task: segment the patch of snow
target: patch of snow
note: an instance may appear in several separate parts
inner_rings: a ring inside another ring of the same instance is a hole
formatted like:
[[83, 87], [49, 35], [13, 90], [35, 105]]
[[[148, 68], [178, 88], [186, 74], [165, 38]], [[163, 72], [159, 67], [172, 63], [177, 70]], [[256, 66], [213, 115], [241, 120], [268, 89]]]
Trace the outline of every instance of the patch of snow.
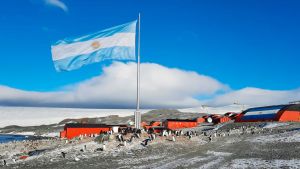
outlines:
[[246, 105], [232, 104], [233, 105], [229, 105], [221, 107], [217, 107], [203, 106], [191, 108], [181, 109], [179, 109], [179, 111], [184, 112], [204, 113], [209, 114], [224, 114], [228, 112], [232, 112], [239, 113], [248, 108], [250, 107]]
[[263, 143], [272, 142], [300, 142], [300, 132], [296, 131], [290, 131], [292, 132], [288, 132], [277, 134], [261, 136], [249, 139], [246, 141], [255, 142], [259, 142]]
[[190, 158], [189, 156], [184, 156], [179, 158], [172, 156], [167, 156], [163, 158], [165, 159], [155, 163], [155, 162], [151, 164], [138, 167], [139, 168], [154, 168], [158, 169], [171, 168], [190, 168], [194, 166], [197, 166], [197, 168], [201, 168], [205, 169], [210, 168], [216, 168], [221, 162], [225, 160], [224, 157], [232, 155], [232, 153], [224, 152], [219, 152], [209, 151], [205, 154], [207, 154], [207, 156], [198, 156]]
[[53, 128], [58, 127], [62, 127], [66, 125], [64, 124], [59, 124], [61, 125], [56, 125], [52, 126]]
[[221, 157], [219, 158], [218, 158], [214, 160], [212, 160], [199, 167], [199, 169], [206, 169], [213, 168], [211, 169], [219, 168], [215, 166], [217, 165], [223, 161], [225, 160], [223, 159], [225, 158]]
[[46, 133], [41, 135], [41, 136], [46, 137], [59, 137], [60, 135], [60, 133], [56, 132], [52, 132], [50, 133]]
[[35, 132], [11, 132], [7, 134], [21, 135], [31, 135], [29, 136], [34, 135], [35, 135]]
[[273, 122], [275, 123], [268, 123], [262, 128], [273, 128], [283, 126], [290, 125], [287, 123], [279, 123]]
[[134, 165], [144, 163], [149, 161], [150, 160], [155, 160], [164, 158], [164, 156], [158, 155], [153, 155], [155, 156], [151, 156], [143, 158], [123, 158], [118, 161], [118, 165], [119, 164], [125, 165], [123, 164], [129, 165], [129, 164], [131, 165], [136, 164]]
[[[56, 108], [34, 107], [0, 107], [0, 127], [3, 127], [11, 125], [26, 126], [30, 126], [45, 125], [58, 123], [63, 120], [69, 118], [82, 118], [86, 117], [90, 118], [95, 117], [103, 117], [111, 115], [118, 115], [121, 117], [133, 115], [135, 110], [131, 109], [90, 109], [68, 108]], [[150, 111], [145, 109], [140, 111], [143, 113]]]
[[222, 166], [221, 168], [241, 169], [248, 168], [282, 168], [282, 167], [294, 169], [299, 168], [300, 164], [300, 160], [299, 159], [283, 160], [264, 160], [257, 158], [251, 158], [247, 159], [235, 159], [230, 162], [229, 163]]
[[199, 162], [208, 161], [213, 161], [213, 158], [211, 156], [207, 157], [203, 157], [199, 156], [198, 157], [188, 158], [181, 158], [177, 159], [173, 157], [174, 158], [167, 158], [164, 160], [160, 161], [157, 163], [152, 163], [154, 164], [138, 167], [139, 168], [154, 168], [158, 169], [173, 168], [181, 167], [185, 168], [189, 166], [191, 166]]
[[216, 156], [228, 156], [232, 155], [232, 153], [226, 152], [217, 152], [211, 151], [207, 151], [207, 154], [210, 154]]
[[228, 138], [225, 143], [226, 144], [232, 144], [238, 142], [239, 142], [243, 139], [236, 137], [232, 138]]
[[227, 124], [228, 123], [221, 123], [217, 125], [213, 130], [215, 131]]

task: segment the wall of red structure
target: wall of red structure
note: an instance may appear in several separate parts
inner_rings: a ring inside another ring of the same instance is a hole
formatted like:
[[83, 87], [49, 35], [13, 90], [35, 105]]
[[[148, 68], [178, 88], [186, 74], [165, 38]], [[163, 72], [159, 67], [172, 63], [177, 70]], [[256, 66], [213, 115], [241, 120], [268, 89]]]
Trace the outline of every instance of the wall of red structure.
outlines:
[[66, 138], [66, 131], [64, 130], [60, 132], [60, 138]]
[[89, 136], [97, 134], [100, 134], [102, 132], [106, 132], [112, 130], [112, 128], [110, 127], [103, 127], [99, 128], [65, 128], [65, 130], [61, 132], [61, 136], [65, 136], [61, 138], [73, 139], [75, 137], [79, 137], [81, 135], [85, 135]]
[[223, 123], [227, 122], [231, 120], [232, 119], [226, 116], [222, 116], [224, 117], [220, 117], [213, 119], [213, 123], [218, 124], [219, 123]]
[[240, 113], [235, 117], [235, 121], [233, 122], [241, 122], [241, 118], [243, 115], [244, 114]]
[[205, 122], [205, 118], [203, 117], [199, 117], [201, 118], [197, 118], [197, 123], [204, 123]]
[[151, 121], [149, 125], [144, 125], [143, 128], [147, 130], [148, 130], [153, 127], [160, 126], [161, 126], [161, 122], [159, 121], [152, 121], [152, 123]]
[[198, 126], [198, 124], [196, 120], [194, 121], [167, 121], [169, 120], [165, 121], [164, 125], [167, 129], [174, 130], [184, 128], [190, 128]]
[[141, 121], [141, 127], [143, 127], [143, 128], [149, 124], [143, 121], [142, 123]]
[[243, 113], [242, 113], [236, 117], [235, 122], [253, 122], [270, 121], [288, 122], [300, 122], [300, 109], [296, 107], [295, 110], [291, 110], [294, 108], [291, 106], [300, 106], [298, 105], [291, 105], [287, 107], [282, 109], [277, 112], [275, 117], [265, 120], [260, 119], [246, 120], [246, 121], [242, 119], [244, 115]]
[[161, 122], [159, 121], [153, 121], [149, 124], [154, 127], [155, 126], [160, 126], [161, 124]]
[[294, 111], [284, 110], [286, 111], [282, 111], [278, 113], [277, 120], [281, 122], [300, 122], [300, 111]]

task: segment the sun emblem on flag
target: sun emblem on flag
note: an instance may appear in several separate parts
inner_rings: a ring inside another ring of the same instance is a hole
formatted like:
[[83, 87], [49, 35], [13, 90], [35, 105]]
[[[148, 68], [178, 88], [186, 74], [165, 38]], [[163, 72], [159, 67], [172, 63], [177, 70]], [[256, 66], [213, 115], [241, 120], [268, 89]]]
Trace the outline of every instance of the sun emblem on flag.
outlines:
[[100, 44], [98, 41], [95, 41], [90, 45], [94, 48], [92, 49], [96, 49], [100, 48], [101, 45]]

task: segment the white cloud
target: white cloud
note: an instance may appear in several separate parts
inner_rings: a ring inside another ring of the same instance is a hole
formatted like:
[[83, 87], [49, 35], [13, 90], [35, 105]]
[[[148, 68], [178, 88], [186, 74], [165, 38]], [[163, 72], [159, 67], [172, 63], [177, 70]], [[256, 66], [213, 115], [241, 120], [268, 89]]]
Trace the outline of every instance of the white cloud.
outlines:
[[248, 87], [240, 90], [230, 92], [223, 95], [218, 96], [207, 102], [207, 104], [218, 106], [231, 104], [235, 102], [242, 104], [254, 106], [261, 106], [279, 104], [286, 104], [292, 101], [295, 101], [300, 100], [300, 87], [299, 89], [291, 90], [268, 90], [256, 88]]
[[[236, 102], [247, 105], [256, 106], [278, 104], [284, 104], [291, 101], [300, 100], [300, 89], [290, 90], [268, 90], [248, 87], [235, 91], [213, 78], [208, 76], [202, 75], [192, 71], [188, 71], [172, 68], [168, 68], [161, 65], [150, 63], [143, 63], [141, 66], [141, 104], [143, 108], [175, 108], [196, 107], [202, 104], [213, 106], [220, 106], [229, 105]], [[127, 63], [116, 62], [111, 65], [103, 68], [103, 74], [85, 81], [63, 87], [63, 90], [50, 92], [42, 92], [26, 91], [0, 86], [0, 105], [19, 106], [72, 107], [99, 108], [134, 108], [136, 99], [136, 63], [131, 62]], [[196, 98], [204, 98], [210, 96], [211, 100], [201, 100]]]
[[[73, 85], [64, 87], [68, 90], [53, 92], [37, 92], [25, 91], [14, 89], [8, 87], [0, 86], [0, 105], [23, 106], [44, 106], [67, 107], [81, 107], [116, 108], [134, 108], [136, 96], [136, 63], [124, 63], [116, 62], [111, 65], [103, 69], [103, 74], [86, 81]], [[198, 106], [202, 103], [194, 97], [201, 95], [212, 95], [219, 91], [226, 91], [229, 87], [208, 76], [198, 74], [195, 72], [165, 67], [157, 64], [149, 63], [143, 63], [141, 66], [141, 105], [145, 108], [158, 108], [162, 107], [166, 108], [185, 107], [191, 107]]]
[[61, 9], [65, 12], [68, 12], [68, 7], [65, 5], [66, 4], [59, 0], [46, 0], [44, 1], [46, 5], [57, 7]]

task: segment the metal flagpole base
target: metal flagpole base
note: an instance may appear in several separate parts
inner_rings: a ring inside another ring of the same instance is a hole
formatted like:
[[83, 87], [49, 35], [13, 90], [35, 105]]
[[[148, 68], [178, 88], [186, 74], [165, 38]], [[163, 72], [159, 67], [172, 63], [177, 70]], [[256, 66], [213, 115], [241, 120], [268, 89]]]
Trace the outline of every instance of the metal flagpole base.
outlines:
[[134, 113], [135, 123], [135, 128], [137, 129], [141, 129], [141, 125], [140, 127], [141, 121], [141, 113], [139, 111], [135, 111]]

